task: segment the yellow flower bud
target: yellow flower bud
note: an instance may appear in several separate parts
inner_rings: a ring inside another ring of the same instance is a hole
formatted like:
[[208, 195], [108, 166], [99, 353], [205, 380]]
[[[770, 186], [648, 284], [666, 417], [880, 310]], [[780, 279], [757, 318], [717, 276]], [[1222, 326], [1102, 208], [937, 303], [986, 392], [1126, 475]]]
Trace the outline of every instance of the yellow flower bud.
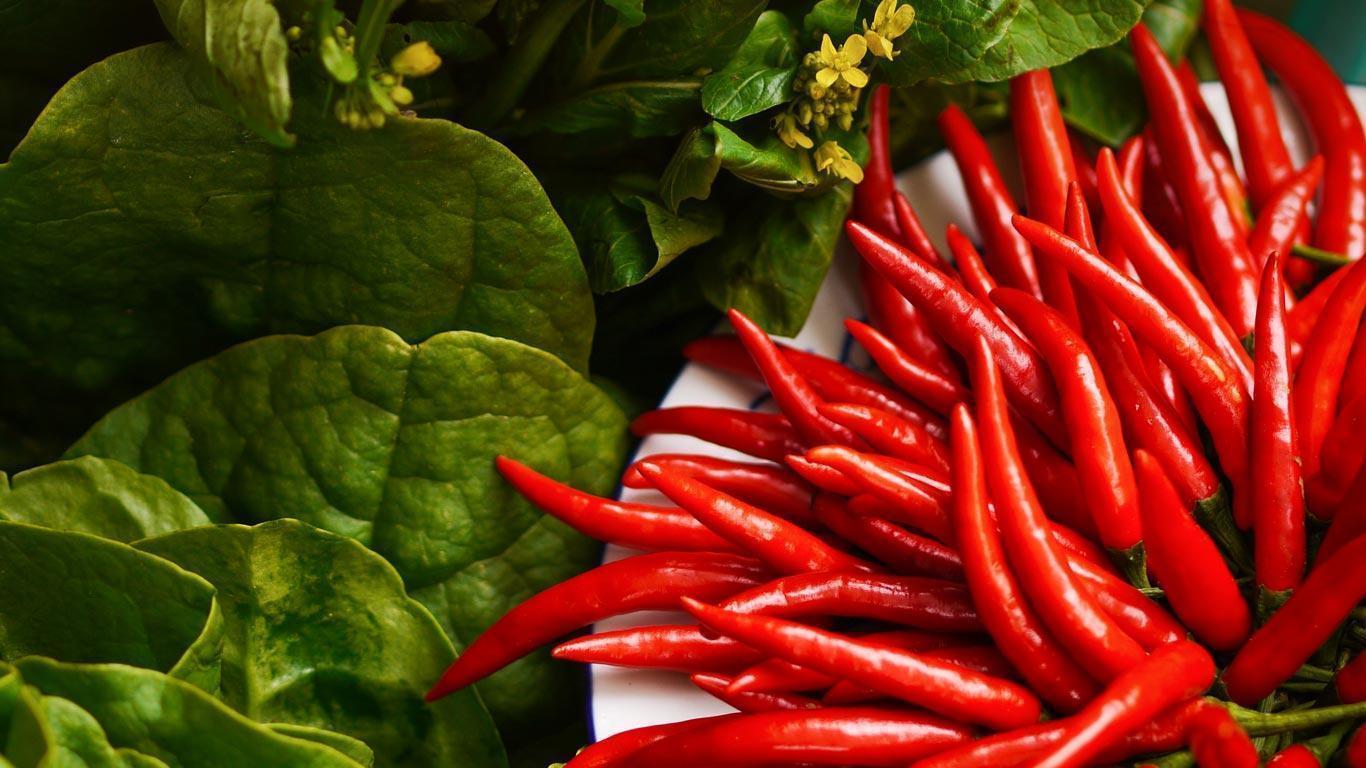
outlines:
[[396, 104], [402, 106], [406, 106], [412, 103], [414, 96], [410, 89], [402, 85], [395, 85], [389, 92], [390, 99]]
[[423, 41], [410, 45], [395, 55], [391, 60], [391, 67], [394, 72], [404, 76], [421, 77], [429, 75], [436, 71], [441, 65], [441, 58], [428, 42]]

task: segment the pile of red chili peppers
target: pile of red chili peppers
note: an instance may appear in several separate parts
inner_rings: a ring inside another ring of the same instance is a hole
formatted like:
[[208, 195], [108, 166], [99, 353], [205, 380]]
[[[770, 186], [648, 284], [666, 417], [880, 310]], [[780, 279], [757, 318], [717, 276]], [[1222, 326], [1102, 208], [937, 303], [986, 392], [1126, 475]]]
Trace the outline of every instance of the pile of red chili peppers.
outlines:
[[[740, 312], [729, 313], [736, 335], [695, 341], [686, 351], [691, 360], [764, 383], [779, 413], [696, 407], [655, 410], [634, 421], [636, 434], [686, 433], [755, 457], [747, 463], [696, 455], [649, 455], [626, 470], [625, 486], [660, 490], [676, 507], [623, 502], [586, 495], [505, 457], [497, 468], [533, 504], [588, 535], [643, 552], [575, 577], [518, 605], [468, 647], [431, 692], [433, 699], [476, 682], [533, 650], [604, 618], [635, 611], [683, 608], [696, 622], [581, 635], [554, 648], [556, 659], [678, 671], [738, 713], [629, 731], [588, 746], [567, 764], [572, 768], [703, 766], [1095, 766], [1366, 766], [1366, 558], [1366, 136], [1343, 86], [1313, 49], [1276, 21], [1206, 0], [1203, 25], [1233, 110], [1245, 180], [1209, 117], [1188, 67], [1173, 67], [1143, 26], [1130, 35], [1151, 123], [1120, 149], [1093, 154], [1065, 128], [1048, 71], [1029, 72], [1011, 82], [1011, 109], [1026, 197], [1014, 201], [980, 134], [955, 106], [939, 122], [961, 171], [984, 250], [950, 227], [950, 259], [938, 252], [894, 182], [887, 151], [886, 89], [871, 97], [870, 161], [846, 229], [861, 261], [869, 324], [848, 320], [848, 330], [881, 370], [880, 379], [775, 342]], [[1298, 103], [1320, 155], [1297, 169], [1287, 152], [1262, 65], [1270, 69]]]

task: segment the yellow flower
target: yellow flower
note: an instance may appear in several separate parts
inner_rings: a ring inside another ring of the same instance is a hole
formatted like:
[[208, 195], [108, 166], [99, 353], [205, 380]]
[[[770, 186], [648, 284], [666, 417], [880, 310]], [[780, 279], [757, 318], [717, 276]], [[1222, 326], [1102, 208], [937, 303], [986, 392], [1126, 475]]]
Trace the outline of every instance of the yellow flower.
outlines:
[[860, 182], [863, 177], [863, 169], [844, 148], [834, 141], [825, 141], [815, 152], [816, 167], [820, 171], [833, 174], [856, 183]]
[[784, 113], [774, 119], [773, 125], [780, 140], [790, 148], [796, 148], [811, 149], [814, 145], [812, 139], [800, 129], [797, 116], [791, 113]]
[[440, 57], [428, 42], [423, 41], [412, 44], [396, 54], [391, 60], [391, 67], [394, 73], [404, 76], [421, 77], [429, 75], [436, 71], [440, 66], [442, 62]]
[[895, 55], [893, 41], [904, 34], [915, 20], [915, 9], [909, 5], [899, 5], [897, 0], [882, 0], [876, 9], [872, 26], [864, 22], [864, 37], [868, 49], [876, 56], [891, 60]]
[[817, 83], [824, 88], [828, 88], [841, 78], [851, 86], [857, 88], [861, 88], [868, 84], [868, 74], [858, 68], [868, 49], [866, 41], [861, 35], [851, 35], [840, 49], [836, 49], [828, 34], [823, 38], [818, 58], [822, 68], [817, 71], [815, 77]]

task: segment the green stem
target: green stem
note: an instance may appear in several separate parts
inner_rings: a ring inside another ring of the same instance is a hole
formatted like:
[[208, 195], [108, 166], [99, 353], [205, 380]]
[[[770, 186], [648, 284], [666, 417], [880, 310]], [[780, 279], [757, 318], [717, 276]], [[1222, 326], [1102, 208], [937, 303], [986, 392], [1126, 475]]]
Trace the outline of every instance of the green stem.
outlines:
[[1347, 264], [1352, 260], [1341, 254], [1317, 248], [1304, 244], [1293, 245], [1292, 253], [1308, 260], [1332, 266], [1339, 266]]
[[360, 10], [355, 32], [355, 58], [359, 69], [358, 82], [364, 83], [382, 42], [384, 34], [384, 27], [394, 12], [403, 4], [404, 0], [365, 0]]
[[488, 85], [484, 100], [466, 117], [469, 123], [476, 126], [490, 127], [498, 124], [512, 111], [543, 64], [566, 26], [588, 0], [547, 0], [535, 13], [525, 26], [518, 42], [511, 48]]
[[1289, 731], [1308, 730], [1337, 724], [1346, 721], [1366, 718], [1366, 702], [1279, 713], [1265, 713], [1252, 710], [1227, 702], [1212, 700], [1227, 707], [1235, 719], [1251, 736], [1262, 736], [1282, 733]]
[[1127, 581], [1133, 586], [1139, 589], [1146, 589], [1151, 588], [1147, 572], [1145, 551], [1141, 542], [1125, 550], [1110, 549], [1109, 554], [1111, 559], [1124, 575]]
[[1214, 539], [1238, 571], [1246, 573], [1252, 570], [1252, 559], [1245, 540], [1235, 523], [1232, 516], [1229, 497], [1226, 488], [1221, 484], [1213, 496], [1196, 502], [1194, 513], [1197, 520]]
[[1165, 755], [1161, 757], [1143, 761], [1136, 764], [1145, 768], [1151, 766], [1151, 768], [1189, 768], [1195, 765], [1195, 760], [1193, 754], [1188, 751], [1182, 751]]
[[1327, 683], [1332, 681], [1334, 676], [1333, 671], [1307, 664], [1301, 666], [1294, 675], [1298, 679]]

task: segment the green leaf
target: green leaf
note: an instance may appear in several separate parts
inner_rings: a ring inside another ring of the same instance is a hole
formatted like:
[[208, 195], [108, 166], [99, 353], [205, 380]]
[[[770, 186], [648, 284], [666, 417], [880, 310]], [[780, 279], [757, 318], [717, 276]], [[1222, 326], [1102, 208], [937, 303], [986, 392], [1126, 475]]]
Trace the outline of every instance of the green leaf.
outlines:
[[308, 726], [286, 723], [267, 723], [266, 726], [274, 732], [293, 738], [316, 742], [337, 751], [366, 768], [372, 768], [376, 762], [373, 750], [362, 741], [336, 732]]
[[592, 337], [591, 292], [571, 238], [530, 171], [501, 144], [444, 120], [394, 119], [381, 131], [354, 132], [317, 113], [317, 103], [296, 115], [300, 145], [286, 153], [245, 135], [227, 115], [196, 100], [184, 78], [185, 56], [168, 44], [117, 55], [78, 76], [55, 98], [34, 130], [0, 171], [0, 275], [10, 294], [0, 318], [0, 416], [31, 432], [76, 431], [108, 407], [186, 365], [245, 339], [277, 332], [313, 332], [351, 321], [386, 326], [414, 341], [456, 327], [513, 338], [551, 352], [583, 370]]
[[6, 484], [0, 484], [0, 519], [90, 534], [118, 541], [127, 542], [177, 530], [209, 524], [210, 520], [195, 504], [158, 477], [141, 474], [118, 462], [94, 457], [82, 457], [74, 460], [57, 462], [17, 474]]
[[618, 23], [624, 27], [636, 27], [645, 21], [644, 0], [604, 0], [604, 4], [616, 11], [618, 15]]
[[204, 678], [205, 660], [213, 657], [221, 640], [221, 618], [214, 603], [213, 589], [206, 581], [162, 559], [137, 551], [126, 545], [89, 535], [0, 521], [0, 662], [37, 654], [75, 662], [109, 662], [130, 664], [164, 672], [193, 669], [198, 682]]
[[[395, 564], [412, 596], [426, 604], [456, 641], [467, 642], [520, 600], [594, 562], [597, 547], [557, 521], [543, 517], [502, 482], [492, 465], [495, 454], [508, 454], [558, 478], [595, 493], [609, 493], [625, 447], [625, 418], [606, 396], [553, 356], [511, 341], [468, 332], [443, 333], [413, 347], [384, 329], [350, 326], [311, 337], [271, 337], [243, 344], [183, 371], [103, 418], [69, 453], [105, 455], [162, 478], [209, 510], [247, 524], [290, 516], [363, 542]], [[560, 705], [558, 687], [573, 679], [574, 672], [541, 654], [485, 682], [481, 690], [500, 723], [528, 722]]]
[[715, 118], [732, 121], [756, 114], [788, 101], [793, 97], [792, 87], [800, 57], [794, 26], [782, 12], [766, 11], [757, 20], [754, 27], [726, 66], [706, 79], [702, 91], [702, 107]]
[[220, 106], [273, 144], [282, 147], [293, 146], [294, 138], [287, 132], [292, 106], [288, 65], [288, 46], [275, 5], [271, 0], [155, 0], [167, 29], [189, 54], [195, 65], [210, 72], [215, 97]]
[[807, 37], [813, 40], [819, 40], [822, 34], [829, 34], [834, 40], [843, 41], [850, 35], [859, 30], [858, 20], [863, 0], [817, 0], [803, 19], [803, 27]]
[[407, 597], [399, 575], [385, 560], [356, 542], [288, 519], [253, 527], [221, 526], [184, 531], [140, 542], [137, 548], [169, 560], [213, 583], [225, 617], [220, 698], [240, 712], [260, 722], [281, 722], [327, 729], [358, 739], [373, 748], [378, 766], [499, 766], [507, 762], [491, 719], [472, 690], [426, 706], [422, 695], [454, 658], [454, 651], [432, 615], [420, 603]]
[[495, 52], [494, 44], [486, 32], [466, 22], [452, 21], [414, 21], [400, 25], [391, 25], [386, 31], [385, 43], [381, 54], [386, 60], [407, 45], [415, 42], [424, 41], [429, 43], [445, 63], [462, 63], [481, 59]]
[[317, 743], [281, 735], [236, 713], [196, 687], [154, 671], [119, 665], [90, 665], [61, 663], [40, 657], [29, 657], [15, 663], [26, 682], [48, 695], [69, 700], [98, 720], [111, 744], [140, 752], [181, 768], [357, 768], [358, 764], [335, 750]]
[[805, 192], [821, 185], [807, 152], [786, 147], [766, 125], [753, 144], [721, 123], [713, 123], [710, 128], [716, 144], [716, 152], [722, 167], [744, 181], [764, 189], [786, 193]]
[[717, 152], [717, 144], [710, 129], [694, 129], [684, 136], [661, 176], [659, 188], [660, 199], [669, 210], [677, 212], [684, 201], [691, 199], [706, 200], [710, 195], [712, 186], [721, 167], [721, 159]]
[[852, 196], [851, 186], [844, 182], [823, 195], [789, 200], [754, 195], [753, 204], [736, 213], [733, 220], [747, 222], [733, 235], [706, 252], [702, 280], [703, 289], [709, 301], [718, 308], [739, 308], [771, 333], [793, 337], [801, 329], [828, 270]]
[[80, 766], [84, 768], [125, 768], [131, 764], [128, 758], [118, 752], [109, 742], [103, 730], [94, 718], [74, 703], [62, 698], [38, 695], [36, 689], [29, 688], [34, 694], [41, 716], [51, 740], [41, 765], [66, 766]]
[[668, 80], [636, 80], [616, 82], [589, 89], [535, 111], [524, 120], [513, 126], [513, 132], [522, 134], [543, 131], [565, 134], [606, 132], [616, 141], [622, 136], [637, 138], [672, 135], [685, 130], [701, 117], [698, 95], [702, 92], [702, 80], [695, 78], [682, 77]]
[[586, 263], [594, 292], [605, 293], [620, 290], [651, 278], [681, 254], [716, 237], [721, 233], [724, 221], [719, 209], [705, 203], [692, 203], [678, 213], [672, 212], [656, 201], [649, 177], [624, 175], [605, 184], [577, 183], [555, 193], [557, 203]]

